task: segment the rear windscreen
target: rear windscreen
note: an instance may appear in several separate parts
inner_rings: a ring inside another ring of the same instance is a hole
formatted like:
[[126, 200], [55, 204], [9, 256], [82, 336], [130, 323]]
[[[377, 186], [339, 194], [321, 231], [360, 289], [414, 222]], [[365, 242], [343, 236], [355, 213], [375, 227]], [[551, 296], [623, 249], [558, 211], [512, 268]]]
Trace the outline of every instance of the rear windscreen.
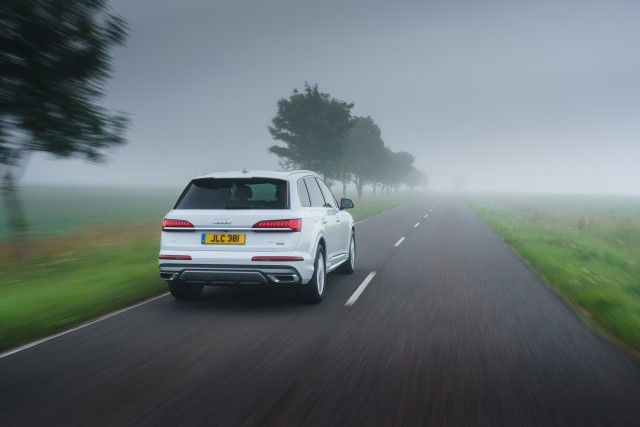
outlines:
[[288, 209], [289, 203], [287, 196], [287, 181], [267, 178], [202, 178], [192, 180], [184, 191], [173, 209]]

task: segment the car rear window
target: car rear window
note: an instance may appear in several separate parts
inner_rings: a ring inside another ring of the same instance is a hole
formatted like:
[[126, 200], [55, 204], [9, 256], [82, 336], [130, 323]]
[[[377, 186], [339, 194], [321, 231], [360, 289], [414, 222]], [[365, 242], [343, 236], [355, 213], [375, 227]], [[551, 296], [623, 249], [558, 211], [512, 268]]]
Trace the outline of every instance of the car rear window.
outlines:
[[191, 181], [178, 200], [174, 209], [289, 209], [289, 202], [287, 196], [287, 181], [268, 178], [199, 178]]

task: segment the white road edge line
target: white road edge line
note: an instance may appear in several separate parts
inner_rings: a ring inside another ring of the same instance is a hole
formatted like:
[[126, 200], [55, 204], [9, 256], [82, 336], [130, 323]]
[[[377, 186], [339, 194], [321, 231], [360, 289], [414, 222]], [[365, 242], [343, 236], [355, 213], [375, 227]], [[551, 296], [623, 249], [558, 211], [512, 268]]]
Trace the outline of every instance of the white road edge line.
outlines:
[[403, 238], [400, 238], [398, 242], [397, 241], [395, 245], [394, 246], [394, 247], [398, 247], [405, 239], [405, 237], [401, 237]]
[[88, 322], [50, 336], [38, 340], [14, 349], [1, 353], [0, 354], [0, 359], [4, 358], [11, 355], [36, 346], [70, 333], [84, 328], [107, 319], [127, 311], [131, 310], [169, 295], [169, 292], [161, 295], [154, 297], [133, 305], [108, 314], [100, 317]]
[[420, 224], [420, 222], [417, 222], [414, 226], [413, 228], [417, 228]]
[[356, 301], [377, 273], [377, 272], [374, 271], [369, 274], [356, 290], [354, 293], [345, 304], [345, 306], [352, 306]]

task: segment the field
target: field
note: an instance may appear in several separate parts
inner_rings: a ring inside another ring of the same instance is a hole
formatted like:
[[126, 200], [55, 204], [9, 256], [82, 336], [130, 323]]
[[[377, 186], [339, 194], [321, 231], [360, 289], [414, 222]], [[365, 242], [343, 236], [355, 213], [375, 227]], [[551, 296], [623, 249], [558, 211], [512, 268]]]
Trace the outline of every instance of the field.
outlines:
[[[155, 222], [160, 225], [165, 213], [171, 209], [183, 188], [128, 188], [69, 186], [33, 186], [24, 188], [20, 194], [29, 226], [29, 234], [32, 240], [56, 236], [74, 234], [85, 230], [89, 227], [104, 227], [111, 228], [117, 225], [128, 225]], [[367, 196], [361, 200], [356, 200], [354, 195], [346, 195], [354, 198], [356, 208], [350, 211], [356, 221], [378, 213], [395, 206], [400, 202], [411, 200], [416, 195], [401, 192], [382, 197]], [[9, 239], [9, 231], [7, 227], [6, 209], [3, 205], [0, 211], [0, 246]]]
[[469, 195], [464, 198], [478, 215], [494, 229], [508, 245], [512, 247], [539, 275], [571, 305], [588, 324], [612, 338], [636, 350], [640, 349], [640, 197], [620, 196], [501, 195]]
[[[90, 226], [111, 226], [115, 224], [125, 224], [134, 221], [157, 221], [161, 223], [162, 216], [172, 207], [180, 194], [181, 188], [126, 188], [71, 186], [66, 187], [54, 186], [34, 186], [25, 188], [19, 194], [25, 210], [29, 227], [29, 233], [32, 239], [69, 234], [83, 230]], [[8, 234], [5, 205], [0, 210], [0, 243], [8, 239]]]
[[[29, 250], [32, 256], [27, 260], [17, 261], [8, 242], [6, 218], [0, 215], [0, 273], [3, 279], [0, 285], [0, 351], [58, 331], [149, 297], [166, 291], [166, 285], [159, 278], [157, 263], [160, 229], [163, 216], [173, 205], [182, 189], [131, 189], [72, 187], [38, 187], [25, 189], [21, 196], [27, 211], [30, 228]], [[374, 215], [419, 197], [419, 193], [400, 193], [388, 196], [355, 201], [357, 207], [350, 211], [357, 221]]]

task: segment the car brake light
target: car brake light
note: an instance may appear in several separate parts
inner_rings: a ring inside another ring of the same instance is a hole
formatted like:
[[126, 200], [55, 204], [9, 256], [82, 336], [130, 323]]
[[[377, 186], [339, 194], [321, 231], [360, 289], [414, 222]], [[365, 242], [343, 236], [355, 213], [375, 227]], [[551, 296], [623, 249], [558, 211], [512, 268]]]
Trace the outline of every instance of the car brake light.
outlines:
[[257, 231], [282, 231], [301, 232], [302, 220], [300, 217], [295, 219], [290, 219], [268, 220], [260, 221], [253, 225], [253, 229]]
[[187, 255], [161, 255], [160, 254], [159, 259], [164, 260], [192, 260], [192, 257]]
[[163, 225], [162, 227], [163, 231], [168, 228], [171, 229], [181, 229], [187, 231], [190, 229], [194, 229], [194, 228], [193, 224], [188, 221], [184, 220], [169, 219], [165, 218], [164, 220], [163, 218]]

